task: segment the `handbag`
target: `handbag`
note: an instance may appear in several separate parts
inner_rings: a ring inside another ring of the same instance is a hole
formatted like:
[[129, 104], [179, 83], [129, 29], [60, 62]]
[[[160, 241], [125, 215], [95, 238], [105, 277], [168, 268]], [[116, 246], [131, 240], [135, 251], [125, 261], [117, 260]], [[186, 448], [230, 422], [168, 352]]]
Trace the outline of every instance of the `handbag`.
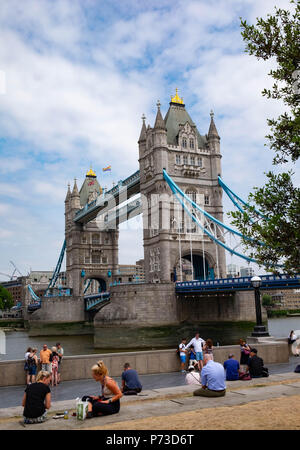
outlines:
[[83, 401], [79, 398], [77, 398], [76, 401], [76, 416], [78, 420], [85, 420], [88, 412], [88, 408], [89, 402], [87, 401]]

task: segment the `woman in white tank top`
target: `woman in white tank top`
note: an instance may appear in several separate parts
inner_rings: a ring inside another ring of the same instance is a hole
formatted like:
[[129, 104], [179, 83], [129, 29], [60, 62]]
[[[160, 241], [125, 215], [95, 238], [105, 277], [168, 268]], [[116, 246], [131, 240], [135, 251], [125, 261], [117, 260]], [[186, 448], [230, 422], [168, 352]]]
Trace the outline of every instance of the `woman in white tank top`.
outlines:
[[120, 399], [123, 395], [118, 385], [115, 380], [108, 376], [108, 370], [103, 361], [98, 361], [98, 363], [92, 367], [92, 375], [95, 381], [99, 382], [101, 387], [101, 396], [86, 396], [81, 399], [89, 402], [89, 406], [87, 418], [104, 415], [108, 415], [118, 413], [120, 409]]

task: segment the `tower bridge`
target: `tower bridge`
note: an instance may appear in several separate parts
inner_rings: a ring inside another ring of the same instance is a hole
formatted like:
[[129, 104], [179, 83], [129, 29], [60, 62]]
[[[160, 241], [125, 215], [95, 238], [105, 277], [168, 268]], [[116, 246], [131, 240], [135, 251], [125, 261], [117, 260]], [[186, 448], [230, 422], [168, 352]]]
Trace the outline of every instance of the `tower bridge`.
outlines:
[[[165, 325], [200, 318], [204, 320], [255, 320], [255, 309], [252, 293], [242, 292], [241, 285], [232, 281], [231, 294], [220, 299], [218, 289], [213, 290], [215, 297], [210, 296], [203, 300], [210, 285], [204, 282], [213, 282], [216, 288], [218, 281], [226, 278], [225, 250], [249, 261], [254, 261], [242, 252], [236, 243], [230, 246], [227, 235], [240, 239], [242, 235], [223, 223], [223, 190], [241, 211], [246, 203], [222, 181], [220, 138], [214, 120], [214, 114], [210, 112], [210, 125], [207, 134], [200, 134], [177, 91], [171, 99], [167, 113], [163, 119], [159, 101], [154, 126], [146, 125], [146, 117], [142, 116], [142, 126], [138, 142], [138, 153], [139, 169], [105, 193], [97, 180], [97, 174], [91, 169], [87, 172], [83, 185], [78, 191], [76, 179], [72, 190], [68, 187], [65, 203], [65, 240], [59, 261], [44, 298], [37, 300], [31, 292], [34, 301], [29, 308], [33, 311], [32, 320], [42, 320], [48, 304], [52, 309], [61, 307], [61, 317], [65, 320], [83, 320], [92, 316], [101, 336], [107, 327], [121, 326], [126, 327]], [[118, 252], [119, 224], [139, 214], [143, 216], [143, 235], [145, 283], [133, 284], [118, 284], [119, 269]], [[51, 298], [51, 290], [55, 285], [64, 253], [66, 257], [67, 284], [70, 295], [64, 294], [63, 299], [54, 306], [55, 298]], [[198, 283], [202, 283], [201, 301], [195, 310], [194, 302], [189, 311], [182, 303], [182, 292], [191, 291], [200, 298], [200, 292]], [[184, 284], [182, 267], [183, 261], [189, 261], [194, 281], [192, 287]], [[82, 307], [74, 307], [81, 302]]]

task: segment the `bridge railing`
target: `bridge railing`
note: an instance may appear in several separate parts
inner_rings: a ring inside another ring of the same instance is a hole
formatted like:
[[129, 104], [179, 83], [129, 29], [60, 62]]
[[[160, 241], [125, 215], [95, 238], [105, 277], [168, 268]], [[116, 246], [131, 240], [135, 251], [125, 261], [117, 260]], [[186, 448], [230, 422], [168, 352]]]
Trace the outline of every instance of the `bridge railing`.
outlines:
[[[251, 277], [236, 277], [234, 278], [226, 278], [210, 280], [197, 280], [181, 282], [176, 282], [175, 286], [176, 292], [191, 291], [195, 291], [199, 290], [203, 291], [208, 290], [234, 290], [253, 289], [251, 283]], [[300, 275], [291, 276], [283, 274], [281, 275], [264, 275], [260, 276], [262, 282], [261, 289], [286, 288], [300, 287]]]

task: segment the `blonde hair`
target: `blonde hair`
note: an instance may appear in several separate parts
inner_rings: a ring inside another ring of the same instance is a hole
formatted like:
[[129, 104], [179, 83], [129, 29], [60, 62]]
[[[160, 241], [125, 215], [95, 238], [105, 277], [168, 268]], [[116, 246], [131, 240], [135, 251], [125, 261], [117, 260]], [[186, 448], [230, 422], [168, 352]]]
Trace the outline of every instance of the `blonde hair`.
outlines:
[[37, 383], [38, 381], [46, 379], [50, 377], [52, 375], [47, 371], [45, 371], [41, 370], [38, 374], [36, 378]]
[[91, 369], [93, 373], [94, 374], [98, 376], [104, 376], [108, 375], [108, 370], [106, 366], [102, 360], [99, 360], [97, 364], [93, 365]]
[[57, 349], [54, 345], [51, 350], [53, 351], [51, 352], [57, 352]]

